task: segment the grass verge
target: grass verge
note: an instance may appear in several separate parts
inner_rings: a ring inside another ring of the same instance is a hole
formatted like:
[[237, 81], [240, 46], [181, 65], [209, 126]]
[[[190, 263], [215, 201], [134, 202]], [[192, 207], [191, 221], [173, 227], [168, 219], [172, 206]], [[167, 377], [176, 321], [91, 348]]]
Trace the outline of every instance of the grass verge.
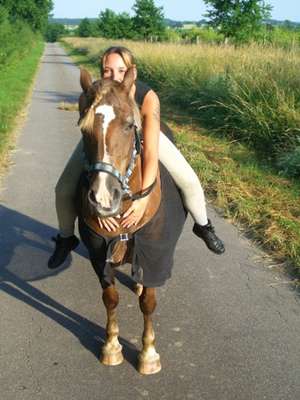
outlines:
[[[280, 177], [270, 166], [264, 165], [252, 150], [237, 141], [218, 137], [200, 127], [196, 119], [183, 113], [177, 114], [167, 101], [161, 109], [165, 111], [163, 116], [175, 132], [178, 146], [198, 174], [205, 189], [206, 195], [213, 205], [219, 209], [225, 217], [240, 225], [250, 237], [265, 250], [269, 252], [278, 264], [283, 265], [296, 277], [300, 277], [300, 212], [299, 208], [300, 184], [296, 180]], [[97, 77], [99, 73], [98, 58], [93, 50], [90, 54], [87, 46], [83, 49], [70, 46], [70, 42], [64, 45], [76, 63], [88, 69]]]
[[37, 40], [34, 45], [22, 58], [23, 59], [16, 60], [11, 64], [0, 69], [0, 85], [1, 89], [0, 94], [0, 168], [4, 166], [8, 150], [10, 150], [13, 145], [14, 137], [14, 132], [18, 119], [24, 109], [24, 103], [26, 103], [26, 97], [33, 81], [42, 52], [43, 52], [44, 44], [41, 40]]
[[300, 189], [300, 183], [279, 176], [269, 167], [262, 165], [256, 158], [254, 153], [249, 150], [246, 146], [210, 135], [194, 123], [174, 122], [174, 115], [167, 113], [166, 117], [170, 126], [176, 134], [176, 140], [179, 147], [198, 175], [205, 189], [206, 194], [209, 200], [224, 216], [240, 226], [248, 236], [264, 249], [270, 253], [276, 261], [276, 265], [284, 265], [289, 272], [296, 276], [300, 277], [300, 211], [299, 207]]

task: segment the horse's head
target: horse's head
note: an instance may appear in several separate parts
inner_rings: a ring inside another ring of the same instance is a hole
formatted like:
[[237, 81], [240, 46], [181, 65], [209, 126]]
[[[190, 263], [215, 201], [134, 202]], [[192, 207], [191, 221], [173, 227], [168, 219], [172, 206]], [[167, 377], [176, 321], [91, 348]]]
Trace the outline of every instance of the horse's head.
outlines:
[[87, 169], [89, 180], [88, 201], [93, 213], [101, 217], [113, 216], [119, 213], [123, 196], [129, 192], [128, 182], [134, 166], [136, 154], [136, 142], [137, 138], [135, 125], [136, 105], [130, 93], [134, 80], [134, 70], [129, 68], [122, 83], [106, 79], [92, 83], [91, 75], [85, 70], [81, 70], [80, 82], [83, 92], [79, 99], [79, 107], [80, 117], [79, 124], [83, 137], [85, 154], [87, 161]]

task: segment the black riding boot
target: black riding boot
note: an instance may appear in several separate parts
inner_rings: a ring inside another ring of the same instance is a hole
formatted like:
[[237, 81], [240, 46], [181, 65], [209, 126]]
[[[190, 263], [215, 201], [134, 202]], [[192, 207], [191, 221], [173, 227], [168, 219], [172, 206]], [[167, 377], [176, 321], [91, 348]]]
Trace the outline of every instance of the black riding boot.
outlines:
[[206, 225], [202, 226], [200, 224], [196, 223], [194, 224], [193, 231], [197, 236], [203, 239], [208, 248], [212, 251], [217, 254], [221, 254], [225, 252], [225, 248], [223, 242], [216, 236], [214, 228], [212, 225], [210, 220], [208, 218], [208, 222]]
[[66, 259], [70, 252], [76, 248], [78, 246], [79, 242], [78, 238], [74, 235], [66, 238], [61, 237], [59, 234], [57, 236], [52, 238], [52, 239], [56, 244], [55, 249], [53, 255], [49, 258], [48, 265], [49, 269], [54, 269], [60, 266]]

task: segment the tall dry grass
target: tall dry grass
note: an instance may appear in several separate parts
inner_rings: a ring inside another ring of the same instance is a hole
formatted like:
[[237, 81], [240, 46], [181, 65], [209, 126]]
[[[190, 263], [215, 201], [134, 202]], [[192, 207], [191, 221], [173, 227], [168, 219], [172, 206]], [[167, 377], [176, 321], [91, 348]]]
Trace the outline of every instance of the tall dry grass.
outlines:
[[[139, 75], [153, 86], [163, 98], [182, 107], [185, 112], [178, 118], [172, 113], [173, 107], [168, 107], [168, 122], [175, 132], [178, 146], [198, 174], [203, 185], [207, 196], [217, 207], [223, 210], [224, 215], [242, 224], [248, 234], [285, 264], [287, 259], [300, 275], [300, 244], [299, 183], [276, 175], [273, 169], [258, 161], [254, 151], [237, 142], [244, 141], [249, 143], [266, 158], [285, 151], [294, 141], [299, 132], [299, 80], [298, 71], [300, 59], [298, 54], [277, 49], [259, 47], [254, 45], [247, 48], [220, 47], [205, 45], [150, 44], [133, 42], [120, 42], [133, 51], [137, 59]], [[93, 70], [96, 78], [99, 73], [99, 59], [103, 50], [116, 42], [98, 39], [72, 39], [66, 40], [71, 47], [70, 52], [77, 55], [77, 62]], [[194, 121], [196, 114], [201, 120], [201, 126], [205, 124], [237, 140], [228, 140], [206, 134], [198, 124], [189, 125], [181, 117], [191, 110]], [[295, 151], [295, 162], [300, 166]]]
[[186, 109], [199, 118], [204, 126], [215, 129], [219, 133], [250, 144], [261, 156], [277, 162], [284, 153], [292, 151], [300, 144], [300, 55], [297, 50], [284, 50], [279, 48], [261, 46], [254, 44], [239, 48], [231, 46], [201, 45], [188, 45], [105, 40], [98, 38], [69, 38], [65, 41], [87, 55], [91, 63], [98, 69], [99, 58], [104, 49], [111, 45], [121, 44], [131, 49], [136, 58], [140, 78], [150, 83], [159, 93], [161, 98]]

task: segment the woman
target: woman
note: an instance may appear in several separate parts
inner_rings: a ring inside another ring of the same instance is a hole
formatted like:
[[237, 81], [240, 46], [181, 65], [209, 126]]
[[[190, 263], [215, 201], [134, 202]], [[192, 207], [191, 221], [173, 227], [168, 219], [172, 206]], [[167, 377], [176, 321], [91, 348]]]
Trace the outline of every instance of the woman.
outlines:
[[[203, 239], [209, 249], [217, 254], [221, 254], [225, 251], [224, 244], [216, 235], [213, 227], [207, 216], [203, 190], [196, 174], [175, 146], [160, 129], [160, 103], [157, 95], [150, 87], [140, 81], [136, 80], [132, 88], [132, 93], [139, 107], [142, 120], [143, 140], [143, 188], [147, 188], [155, 179], [158, 167], [158, 159], [165, 166], [181, 191], [185, 206], [192, 216], [195, 222], [193, 232], [199, 237]], [[60, 232], [54, 240], [56, 244], [56, 248], [48, 263], [50, 269], [56, 268], [64, 262], [70, 251], [77, 247], [79, 241], [74, 234], [74, 226], [76, 218], [75, 203], [74, 199], [77, 183], [84, 166], [82, 139], [77, 146], [66, 166], [56, 186], [56, 207]], [[111, 47], [105, 51], [102, 57], [100, 67], [102, 77], [122, 82], [128, 68], [135, 66], [133, 56], [129, 50], [123, 47]], [[100, 226], [113, 232], [120, 223], [124, 227], [128, 227], [139, 222], [147, 208], [148, 196], [133, 202], [131, 206], [122, 217], [122, 220], [115, 218], [98, 219]], [[165, 133], [170, 132], [169, 128], [163, 124]]]

